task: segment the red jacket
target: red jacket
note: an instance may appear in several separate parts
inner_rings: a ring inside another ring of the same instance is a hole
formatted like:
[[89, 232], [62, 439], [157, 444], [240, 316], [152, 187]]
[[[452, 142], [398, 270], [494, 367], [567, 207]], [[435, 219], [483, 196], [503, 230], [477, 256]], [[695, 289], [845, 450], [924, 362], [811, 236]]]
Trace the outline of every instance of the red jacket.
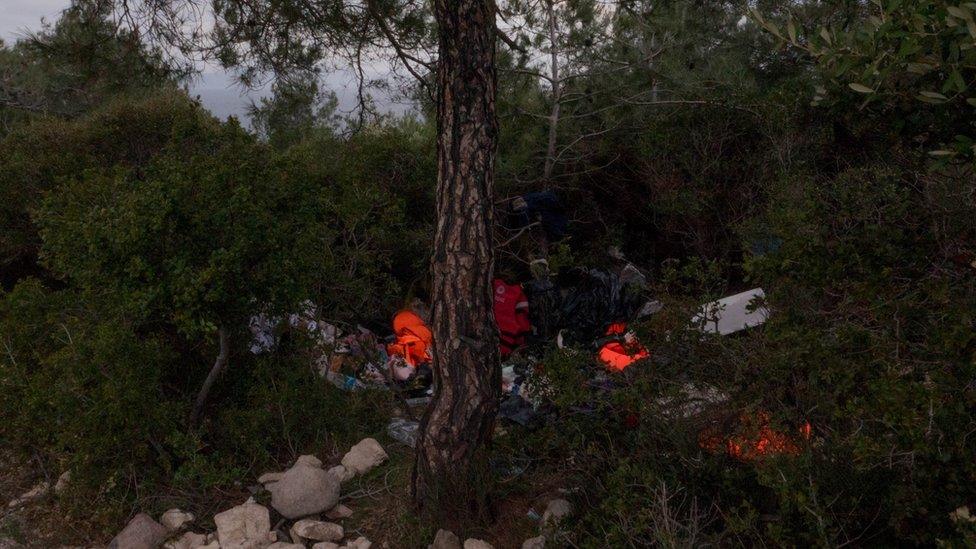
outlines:
[[526, 335], [531, 331], [528, 310], [528, 300], [520, 284], [507, 284], [503, 280], [495, 278], [493, 282], [494, 296], [494, 315], [500, 338], [500, 350], [502, 359], [508, 357], [514, 349], [524, 344]]

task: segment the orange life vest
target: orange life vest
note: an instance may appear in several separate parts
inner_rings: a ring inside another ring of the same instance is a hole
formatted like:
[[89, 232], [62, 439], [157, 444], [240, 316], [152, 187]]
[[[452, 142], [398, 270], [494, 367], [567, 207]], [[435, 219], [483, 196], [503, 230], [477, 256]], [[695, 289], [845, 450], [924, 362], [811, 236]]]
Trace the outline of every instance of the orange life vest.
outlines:
[[[623, 370], [636, 361], [650, 357], [649, 352], [641, 345], [635, 341], [631, 343], [618, 341], [612, 341], [603, 345], [600, 349], [598, 355], [599, 359], [610, 369], [618, 372]], [[627, 327], [625, 323], [620, 322], [611, 324], [606, 333], [607, 336], [618, 335], [622, 335], [626, 333]]]
[[387, 352], [392, 355], [402, 356], [408, 365], [415, 367], [431, 360], [429, 352], [432, 342], [432, 332], [418, 315], [409, 310], [402, 310], [393, 318], [393, 330], [397, 340], [387, 346]]

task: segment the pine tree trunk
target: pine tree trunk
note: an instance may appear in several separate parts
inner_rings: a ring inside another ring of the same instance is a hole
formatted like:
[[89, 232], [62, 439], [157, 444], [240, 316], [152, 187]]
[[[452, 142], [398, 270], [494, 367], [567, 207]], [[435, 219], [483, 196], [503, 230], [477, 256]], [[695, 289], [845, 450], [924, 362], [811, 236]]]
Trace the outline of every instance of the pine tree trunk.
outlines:
[[437, 113], [438, 137], [437, 225], [432, 253], [432, 309], [434, 396], [422, 424], [413, 479], [414, 498], [423, 513], [433, 518], [449, 518], [464, 521], [486, 518], [489, 475], [487, 447], [494, 425], [500, 386], [500, 373], [491, 284], [494, 260], [491, 239], [493, 196], [493, 167], [497, 141], [494, 3], [489, 0], [435, 0], [435, 13], [439, 28], [439, 44]]

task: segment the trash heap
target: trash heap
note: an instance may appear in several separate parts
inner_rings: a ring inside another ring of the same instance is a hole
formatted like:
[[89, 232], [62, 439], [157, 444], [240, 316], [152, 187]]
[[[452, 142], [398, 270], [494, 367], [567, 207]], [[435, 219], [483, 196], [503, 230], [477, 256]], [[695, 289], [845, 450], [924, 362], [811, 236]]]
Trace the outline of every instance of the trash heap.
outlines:
[[[592, 353], [594, 363], [603, 367], [595, 372], [592, 386], [612, 391], [618, 375], [649, 362], [655, 352], [641, 343], [629, 324], [660, 313], [664, 304], [648, 297], [647, 277], [615, 248], [610, 248], [606, 264], [599, 267], [569, 267], [552, 274], [545, 259], [532, 260], [530, 280], [515, 280], [513, 275], [500, 275], [492, 281], [495, 320], [498, 331], [502, 387], [499, 418], [530, 428], [544, 420], [549, 395], [539, 393], [545, 385], [545, 367], [541, 359], [554, 346]], [[270, 352], [277, 346], [281, 329], [302, 330], [316, 343], [315, 365], [319, 374], [341, 389], [353, 392], [369, 388], [396, 391], [408, 409], [426, 406], [434, 389], [431, 365], [433, 338], [427, 306], [417, 299], [394, 315], [388, 327], [375, 332], [361, 325], [343, 332], [336, 326], [316, 319], [314, 304], [306, 303], [300, 312], [284, 318], [253, 317], [251, 327], [253, 336], [252, 353]], [[763, 289], [756, 288], [704, 304], [688, 320], [689, 326], [702, 332], [726, 337], [765, 323], [768, 317]], [[557, 196], [549, 190], [513, 198], [505, 221], [512, 232], [534, 231], [535, 239], [545, 244], [565, 238], [568, 224]], [[792, 453], [798, 446], [793, 437], [773, 431], [759, 417], [739, 418], [742, 425], [759, 424], [751, 433], [733, 435], [730, 427], [722, 433], [702, 433], [702, 448], [711, 451], [727, 450], [734, 458], [746, 460], [755, 455]], [[394, 439], [411, 447], [415, 444], [419, 425], [415, 418], [423, 414], [406, 411], [406, 417], [393, 417], [387, 432]], [[729, 400], [711, 387], [689, 387], [689, 394], [710, 394], [709, 405]]]

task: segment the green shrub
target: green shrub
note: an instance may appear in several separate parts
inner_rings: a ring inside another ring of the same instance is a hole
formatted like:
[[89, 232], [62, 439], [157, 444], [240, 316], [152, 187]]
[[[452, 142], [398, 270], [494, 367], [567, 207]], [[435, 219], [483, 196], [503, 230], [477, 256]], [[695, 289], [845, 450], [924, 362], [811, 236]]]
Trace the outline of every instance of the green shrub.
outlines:
[[4, 354], [0, 364], [0, 407], [6, 412], [0, 431], [3, 440], [19, 451], [31, 451], [46, 459], [50, 472], [72, 470], [72, 493], [90, 496], [91, 508], [119, 506], [131, 490], [153, 485], [159, 478], [155, 465], [167, 457], [163, 446], [169, 433], [183, 423], [187, 408], [186, 403], [172, 397], [162, 384], [169, 363], [175, 359], [173, 351], [157, 338], [137, 337], [122, 320], [104, 317], [84, 305], [74, 293], [45, 290], [39, 283], [30, 279], [0, 298], [0, 336]]

